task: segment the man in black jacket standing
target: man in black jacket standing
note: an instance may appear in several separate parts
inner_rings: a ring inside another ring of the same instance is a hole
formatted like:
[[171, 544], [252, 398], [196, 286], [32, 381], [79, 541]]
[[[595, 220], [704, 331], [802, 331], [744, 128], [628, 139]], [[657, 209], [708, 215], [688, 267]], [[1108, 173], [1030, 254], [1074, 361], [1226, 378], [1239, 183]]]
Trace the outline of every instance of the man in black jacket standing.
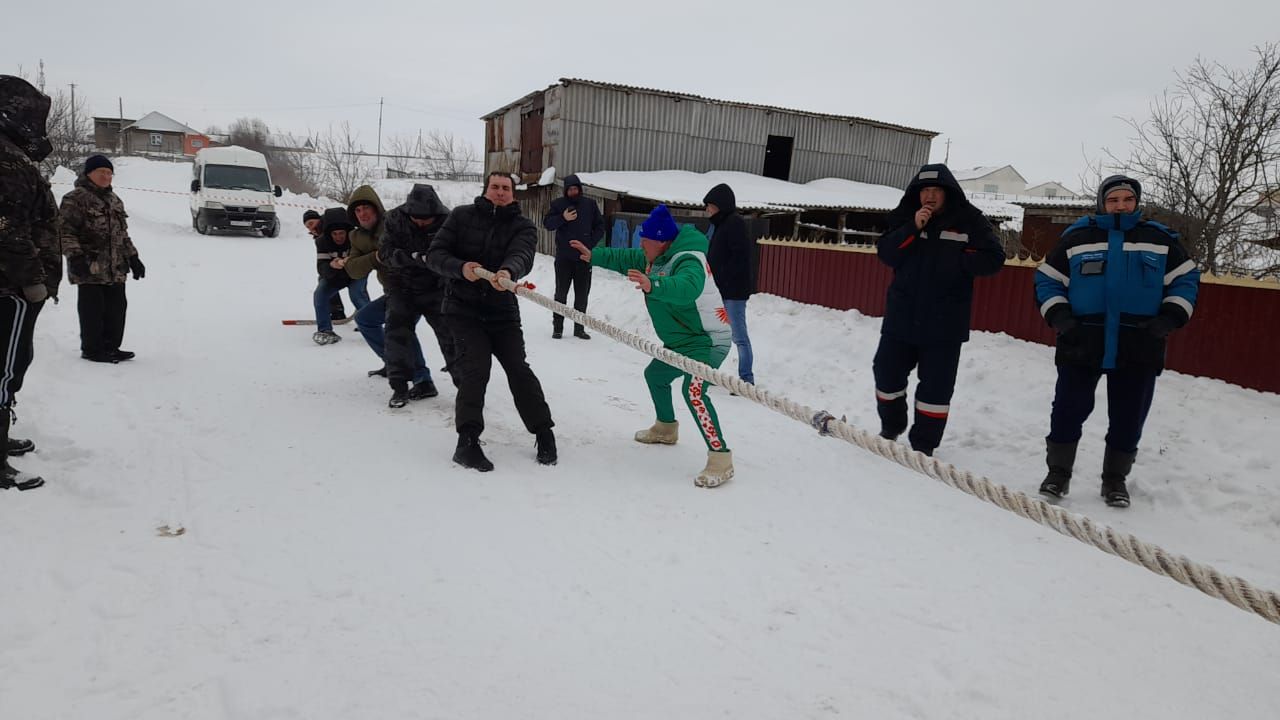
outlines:
[[743, 381], [754, 384], [753, 352], [747, 329], [746, 306], [754, 287], [752, 280], [752, 246], [744, 218], [737, 212], [735, 194], [728, 184], [719, 184], [711, 189], [704, 198], [705, 209], [710, 219], [708, 260], [714, 280], [722, 298], [731, 329], [732, 340], [738, 351], [738, 375]]
[[880, 341], [873, 363], [878, 409], [884, 438], [895, 439], [908, 428], [907, 387], [910, 372], [918, 367], [919, 382], [915, 394], [915, 421], [908, 436], [913, 449], [930, 456], [940, 443], [944, 433], [957, 374], [962, 344], [969, 339], [973, 278], [997, 273], [1004, 264], [1004, 251], [985, 216], [969, 202], [955, 178], [944, 164], [924, 165], [913, 178], [896, 209], [889, 214], [888, 226], [894, 228], [878, 238], [879, 259], [894, 270], [894, 276], [888, 291]]
[[[557, 302], [566, 303], [570, 284], [574, 292], [574, 310], [586, 312], [591, 282], [591, 265], [580, 261], [580, 253], [568, 244], [575, 239], [591, 250], [604, 236], [604, 219], [596, 203], [583, 195], [581, 183], [577, 175], [568, 175], [564, 181], [564, 196], [552, 202], [543, 222], [544, 229], [556, 232], [556, 245], [555, 264], [556, 282], [554, 298]], [[553, 337], [559, 340], [562, 336], [564, 317], [556, 313], [553, 317]], [[575, 323], [574, 336], [581, 339], [590, 339], [583, 325]]]
[[[453, 209], [429, 246], [427, 265], [447, 281], [442, 311], [454, 339], [456, 358], [452, 364], [459, 384], [455, 409], [455, 424], [460, 438], [452, 461], [469, 468], [487, 472], [495, 467], [484, 455], [478, 440], [484, 429], [484, 401], [494, 356], [503, 367], [517, 409], [528, 431], [536, 436], [537, 461], [547, 466], [557, 462], [552, 418], [539, 381], [527, 363], [517, 297], [503, 288], [499, 279], [519, 279], [532, 269], [536, 247], [536, 229], [515, 200], [513, 178], [504, 172], [492, 172], [487, 176], [485, 193], [471, 204]], [[476, 268], [484, 268], [498, 277], [486, 282], [475, 273]]]
[[445, 281], [426, 265], [430, 245], [449, 213], [432, 186], [415, 183], [404, 204], [391, 210], [387, 215], [382, 243], [378, 253], [379, 261], [385, 268], [386, 312], [385, 355], [388, 376], [393, 392], [392, 406], [402, 406], [406, 400], [435, 396], [437, 391], [429, 375], [410, 389], [409, 382], [414, 379], [415, 368], [425, 365], [422, 349], [416, 338], [416, 325], [420, 317], [425, 317], [437, 338], [447, 369], [454, 363], [454, 344], [441, 312]]

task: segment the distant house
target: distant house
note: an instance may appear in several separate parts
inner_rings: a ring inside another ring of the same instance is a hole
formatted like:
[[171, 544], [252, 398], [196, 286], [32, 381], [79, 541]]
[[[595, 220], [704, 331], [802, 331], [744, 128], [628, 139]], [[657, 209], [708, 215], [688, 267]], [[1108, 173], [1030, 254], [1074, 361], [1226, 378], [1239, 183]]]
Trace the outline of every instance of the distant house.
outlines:
[[299, 136], [287, 133], [269, 133], [266, 138], [266, 145], [268, 150], [289, 152], [310, 153], [315, 152], [315, 145], [311, 137], [305, 136]]
[[1021, 195], [1025, 193], [1027, 186], [1027, 180], [1010, 165], [1003, 166], [985, 166], [962, 170], [953, 169], [953, 173], [962, 188], [968, 192], [1007, 195]]
[[1076, 199], [1078, 195], [1060, 183], [1053, 181], [1049, 181], [1027, 188], [1023, 194], [1027, 196], [1049, 198]]
[[136, 120], [116, 117], [104, 117], [94, 116], [94, 146], [97, 151], [107, 153], [114, 153], [119, 149], [120, 133], [123, 128], [133, 124]]
[[[105, 144], [105, 147], [118, 148], [122, 154], [156, 154], [192, 156], [201, 149], [210, 146], [210, 139], [204, 134], [158, 112], [151, 112], [136, 121], [128, 122], [117, 133], [118, 142]], [[95, 142], [102, 148], [113, 123], [120, 121], [107, 118], [95, 118]]]
[[1024, 209], [1021, 240], [1023, 250], [1035, 259], [1044, 258], [1057, 244], [1065, 230], [1083, 216], [1090, 214], [1094, 208], [1094, 202], [1088, 199], [1046, 198], [1042, 200], [1014, 202]]

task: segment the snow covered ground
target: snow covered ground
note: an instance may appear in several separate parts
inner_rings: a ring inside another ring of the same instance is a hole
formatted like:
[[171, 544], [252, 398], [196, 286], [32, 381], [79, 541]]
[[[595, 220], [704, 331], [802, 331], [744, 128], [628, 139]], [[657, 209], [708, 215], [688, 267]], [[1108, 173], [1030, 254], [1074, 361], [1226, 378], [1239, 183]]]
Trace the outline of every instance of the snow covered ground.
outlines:
[[[149, 277], [132, 283], [126, 345], [139, 359], [114, 367], [78, 360], [74, 289], [39, 319], [36, 362], [21, 397], [16, 435], [33, 438], [41, 449], [16, 464], [49, 480], [40, 491], [0, 493], [0, 574], [5, 588], [0, 629], [0, 718], [792, 718], [861, 717], [964, 718], [1263, 718], [1280, 716], [1280, 628], [720, 392], [715, 396], [737, 464], [737, 480], [713, 492], [691, 486], [705, 455], [689, 425], [676, 448], [641, 447], [629, 437], [653, 419], [640, 372], [648, 359], [606, 339], [552, 341], [548, 312], [525, 306], [526, 340], [558, 424], [561, 464], [539, 468], [498, 369], [489, 390], [487, 451], [499, 469], [484, 475], [453, 467], [452, 393], [389, 411], [385, 382], [364, 377], [378, 362], [348, 325], [338, 345], [315, 347], [306, 328], [281, 327], [281, 318], [308, 318], [314, 271], [298, 208], [284, 207], [279, 239], [195, 235], [183, 195], [121, 191]], [[1273, 589], [1280, 587], [1280, 493], [1274, 484], [1280, 397], [1171, 373], [1160, 381], [1128, 512], [1106, 509], [1095, 489], [1104, 432], [1101, 412], [1088, 426], [1070, 508]], [[966, 348], [951, 426], [939, 457], [1028, 492], [1038, 485], [1053, 373], [1051, 349], [980, 332]], [[760, 296], [750, 304], [761, 385], [873, 427], [871, 363], [879, 320]], [[628, 329], [648, 328], [638, 296], [620, 277], [596, 275], [592, 311]], [[182, 188], [188, 166], [125, 160], [116, 165], [121, 187]], [[542, 257], [531, 281], [549, 291], [552, 265]]]

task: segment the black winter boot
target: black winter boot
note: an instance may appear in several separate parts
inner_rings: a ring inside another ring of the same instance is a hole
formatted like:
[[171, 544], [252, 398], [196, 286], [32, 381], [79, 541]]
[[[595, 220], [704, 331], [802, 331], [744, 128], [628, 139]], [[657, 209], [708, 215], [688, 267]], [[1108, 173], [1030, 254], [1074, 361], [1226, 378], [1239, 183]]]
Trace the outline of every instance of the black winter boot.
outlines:
[[554, 434], [549, 428], [536, 433], [536, 459], [539, 464], [546, 465], [554, 465], [558, 462], [558, 457]]
[[404, 386], [393, 388], [393, 393], [388, 402], [388, 408], [397, 409], [405, 407], [408, 403], [409, 399], [409, 390]]
[[465, 468], [474, 469], [483, 472], [493, 471], [494, 466], [484, 454], [481, 448], [478, 435], [469, 433], [460, 433], [457, 447], [452, 459], [456, 463]]
[[438, 396], [438, 390], [432, 380], [428, 379], [414, 384], [408, 392], [408, 398], [414, 401]]
[[[30, 490], [43, 486], [44, 480], [40, 477], [20, 472], [9, 464], [6, 456], [3, 460], [3, 466], [0, 472], [0, 489], [15, 488], [19, 490]], [[11, 409], [3, 406], [0, 410], [0, 438], [5, 446], [9, 446], [9, 431], [12, 420]]]
[[1130, 497], [1126, 484], [1127, 477], [1131, 470], [1136, 457], [1136, 452], [1122, 452], [1107, 446], [1104, 454], [1102, 474], [1101, 494], [1108, 506], [1120, 508], [1127, 508], [1130, 504]]
[[1057, 443], [1046, 440], [1046, 463], [1048, 467], [1048, 472], [1038, 491], [1043, 495], [1055, 498], [1061, 498], [1067, 495], [1077, 452], [1078, 442], [1068, 443]]

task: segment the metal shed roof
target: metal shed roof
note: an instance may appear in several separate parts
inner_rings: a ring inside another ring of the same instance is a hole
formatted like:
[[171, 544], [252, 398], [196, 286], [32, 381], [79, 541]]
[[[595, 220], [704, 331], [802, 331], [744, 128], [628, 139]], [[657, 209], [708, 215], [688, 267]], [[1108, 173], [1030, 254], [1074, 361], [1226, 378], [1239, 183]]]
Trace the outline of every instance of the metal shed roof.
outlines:
[[[817, 118], [857, 123], [919, 135], [930, 138], [937, 137], [938, 132], [894, 124], [856, 116], [839, 115], [742, 102], [721, 100], [685, 93], [572, 78], [561, 78], [558, 84], [566, 86], [579, 84], [631, 93], [640, 93], [663, 96], [683, 100], [743, 108], [800, 115]], [[553, 84], [542, 90], [532, 92], [481, 117], [482, 120], [488, 120], [530, 100], [557, 85]]]

